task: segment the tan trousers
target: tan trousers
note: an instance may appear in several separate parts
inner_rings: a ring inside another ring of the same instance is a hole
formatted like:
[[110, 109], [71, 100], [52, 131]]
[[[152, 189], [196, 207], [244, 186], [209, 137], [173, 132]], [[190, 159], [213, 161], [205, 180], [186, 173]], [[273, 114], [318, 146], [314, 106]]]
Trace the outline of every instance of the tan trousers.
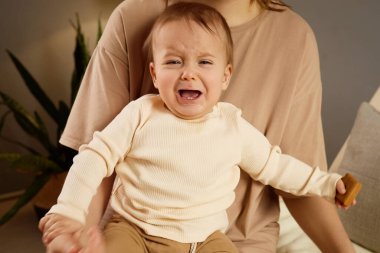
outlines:
[[104, 234], [105, 236], [107, 253], [238, 253], [239, 251], [236, 247], [226, 235], [219, 231], [212, 233], [204, 242], [191, 244], [189, 243], [181, 243], [171, 240], [159, 237], [147, 235], [140, 229], [127, 221], [119, 215], [114, 215], [104, 229]]

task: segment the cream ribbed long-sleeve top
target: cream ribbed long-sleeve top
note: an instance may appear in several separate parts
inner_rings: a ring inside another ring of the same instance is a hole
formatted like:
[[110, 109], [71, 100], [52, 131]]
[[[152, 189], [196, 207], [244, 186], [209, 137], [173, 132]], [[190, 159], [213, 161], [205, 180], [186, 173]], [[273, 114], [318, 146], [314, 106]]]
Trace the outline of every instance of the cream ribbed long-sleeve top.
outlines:
[[317, 195], [333, 200], [336, 192], [336, 183], [340, 176], [323, 172], [281, 152], [277, 146], [272, 146], [262, 134], [241, 117], [241, 110], [228, 103], [218, 103], [211, 113], [202, 118], [194, 120], [185, 120], [177, 117], [169, 112], [158, 95], [147, 95], [126, 106], [121, 112], [103, 131], [95, 133], [92, 141], [87, 145], [83, 145], [75, 158], [60, 196], [57, 205], [53, 206], [49, 213], [58, 213], [84, 223], [90, 201], [102, 179], [116, 171], [118, 177], [111, 198], [111, 204], [114, 210], [149, 234], [185, 243], [204, 241], [211, 233], [217, 230], [224, 231], [228, 225], [226, 210], [235, 199], [234, 190], [239, 180], [240, 169], [244, 170], [254, 179], [278, 189], [297, 195]]

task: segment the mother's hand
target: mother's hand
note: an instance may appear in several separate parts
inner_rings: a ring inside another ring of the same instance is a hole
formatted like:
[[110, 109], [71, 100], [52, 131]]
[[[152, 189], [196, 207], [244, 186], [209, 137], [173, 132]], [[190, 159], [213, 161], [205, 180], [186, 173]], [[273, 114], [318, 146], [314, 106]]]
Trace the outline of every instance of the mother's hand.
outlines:
[[62, 234], [71, 235], [77, 235], [79, 236], [82, 231], [84, 227], [81, 223], [77, 221], [59, 214], [48, 214], [40, 220], [39, 224], [39, 228], [43, 234], [42, 240], [46, 247], [53, 239]]
[[76, 235], [72, 234], [60, 234], [47, 244], [45, 244], [46, 248], [46, 253], [77, 253], [80, 251], [81, 247], [78, 240]]

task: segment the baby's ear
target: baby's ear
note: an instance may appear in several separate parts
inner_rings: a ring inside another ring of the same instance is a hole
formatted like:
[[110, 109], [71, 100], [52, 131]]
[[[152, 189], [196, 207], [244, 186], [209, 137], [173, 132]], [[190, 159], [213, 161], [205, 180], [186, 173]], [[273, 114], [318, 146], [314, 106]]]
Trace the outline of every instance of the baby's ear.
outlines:
[[150, 74], [154, 85], [157, 89], [156, 84], [156, 74], [154, 64], [153, 62], [150, 62], [149, 67]]
[[228, 64], [225, 68], [223, 81], [222, 88], [224, 90], [226, 90], [228, 87], [232, 74], [232, 65], [230, 64]]

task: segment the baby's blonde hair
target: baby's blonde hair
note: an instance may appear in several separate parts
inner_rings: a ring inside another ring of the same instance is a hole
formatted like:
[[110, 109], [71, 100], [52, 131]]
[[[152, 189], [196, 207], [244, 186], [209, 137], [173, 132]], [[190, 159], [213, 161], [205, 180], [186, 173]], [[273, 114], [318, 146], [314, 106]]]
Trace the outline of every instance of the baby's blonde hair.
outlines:
[[153, 43], [155, 34], [161, 27], [167, 23], [174, 21], [184, 20], [189, 23], [192, 21], [202, 27], [207, 31], [216, 35], [220, 37], [221, 40], [225, 42], [227, 64], [232, 64], [233, 60], [233, 43], [229, 27], [225, 19], [218, 11], [211, 7], [203, 4], [198, 3], [182, 2], [177, 3], [167, 7], [156, 20], [152, 28], [150, 35], [150, 46], [151, 54], [153, 51]]
[[[285, 9], [281, 7], [291, 7], [285, 3], [281, 0], [250, 0], [251, 5], [252, 4], [255, 2], [257, 2], [262, 9], [264, 9], [272, 11], [276, 11], [280, 12], [285, 10]], [[164, 0], [164, 1], [168, 6], [168, 0]]]

